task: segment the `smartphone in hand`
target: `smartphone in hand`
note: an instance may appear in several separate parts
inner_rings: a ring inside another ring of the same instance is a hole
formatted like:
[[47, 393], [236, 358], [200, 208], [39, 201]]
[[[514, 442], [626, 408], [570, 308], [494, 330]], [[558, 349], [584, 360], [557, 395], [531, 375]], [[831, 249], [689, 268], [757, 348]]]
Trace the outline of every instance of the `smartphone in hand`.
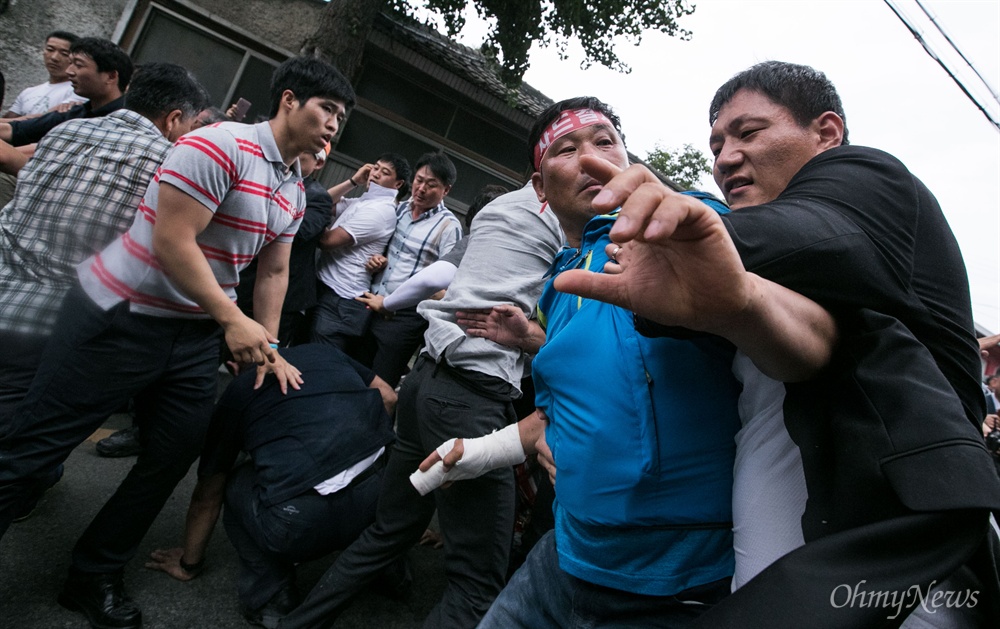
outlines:
[[241, 122], [245, 117], [248, 111], [251, 106], [251, 102], [241, 97], [235, 105], [235, 108], [231, 117], [234, 121]]

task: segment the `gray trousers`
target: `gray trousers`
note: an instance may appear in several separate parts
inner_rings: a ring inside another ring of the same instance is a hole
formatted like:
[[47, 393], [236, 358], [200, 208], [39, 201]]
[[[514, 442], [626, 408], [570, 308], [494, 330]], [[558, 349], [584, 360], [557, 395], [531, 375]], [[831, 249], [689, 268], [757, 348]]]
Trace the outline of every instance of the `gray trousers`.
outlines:
[[498, 469], [477, 479], [465, 480], [421, 498], [407, 479], [431, 450], [453, 436], [479, 437], [515, 421], [508, 384], [474, 372], [452, 370], [421, 356], [400, 390], [397, 412], [397, 438], [384, 475], [375, 522], [351, 545], [341, 553], [300, 607], [282, 620], [282, 629], [330, 627], [355, 594], [419, 540], [437, 507], [444, 545], [447, 584], [441, 600], [425, 621], [424, 628], [474, 628], [504, 585], [512, 533], [514, 510], [514, 482], [512, 469]]

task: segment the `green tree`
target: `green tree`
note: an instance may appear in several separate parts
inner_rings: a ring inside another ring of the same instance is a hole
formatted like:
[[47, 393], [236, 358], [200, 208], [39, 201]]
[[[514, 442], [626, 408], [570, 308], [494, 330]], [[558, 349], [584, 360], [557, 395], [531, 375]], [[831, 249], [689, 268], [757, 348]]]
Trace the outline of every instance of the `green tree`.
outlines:
[[[622, 37], [637, 46], [646, 31], [653, 30], [684, 39], [690, 39], [690, 32], [680, 27], [676, 20], [694, 12], [694, 5], [685, 0], [512, 0], [423, 0], [424, 7], [442, 18], [448, 35], [454, 37], [465, 25], [463, 12], [470, 3], [479, 15], [492, 25], [481, 47], [483, 54], [497, 61], [499, 77], [510, 87], [517, 87], [528, 66], [528, 54], [531, 44], [555, 45], [564, 59], [569, 40], [578, 39], [585, 53], [584, 67], [596, 62], [618, 71], [629, 72], [629, 68], [615, 53], [616, 38]], [[384, 9], [409, 18], [414, 16], [412, 4], [404, 0], [331, 0], [322, 14], [317, 30], [303, 45], [299, 52], [331, 60], [352, 80], [356, 78], [360, 68], [365, 40], [378, 13]]]
[[712, 173], [709, 159], [699, 150], [690, 144], [685, 144], [681, 149], [664, 149], [659, 144], [646, 156], [646, 162], [651, 166], [685, 189], [692, 189], [697, 186], [703, 175]]

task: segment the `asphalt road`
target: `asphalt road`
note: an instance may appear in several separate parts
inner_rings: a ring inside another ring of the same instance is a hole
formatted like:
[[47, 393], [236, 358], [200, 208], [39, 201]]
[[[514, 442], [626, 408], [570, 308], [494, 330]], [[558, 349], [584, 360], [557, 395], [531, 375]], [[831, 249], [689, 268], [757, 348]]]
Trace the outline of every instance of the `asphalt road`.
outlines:
[[[46, 494], [32, 518], [12, 526], [0, 542], [0, 629], [87, 629], [88, 623], [81, 614], [65, 610], [55, 602], [68, 569], [72, 545], [130, 468], [135, 458], [105, 459], [96, 455], [93, 442], [128, 423], [127, 415], [112, 416], [101, 430], [75, 450], [67, 461], [64, 478]], [[143, 567], [144, 559], [152, 549], [180, 546], [185, 512], [195, 479], [194, 468], [180, 484], [141, 544], [139, 556], [125, 569], [126, 587], [143, 611], [145, 629], [221, 629], [250, 627], [239, 614], [236, 593], [237, 558], [220, 522], [210, 543], [205, 571], [197, 579], [184, 583]], [[444, 590], [442, 551], [419, 546], [410, 551], [415, 583], [409, 599], [399, 603], [372, 592], [363, 593], [335, 626], [352, 628], [406, 629], [419, 627]], [[335, 556], [300, 565], [298, 580], [304, 594], [318, 580]]]

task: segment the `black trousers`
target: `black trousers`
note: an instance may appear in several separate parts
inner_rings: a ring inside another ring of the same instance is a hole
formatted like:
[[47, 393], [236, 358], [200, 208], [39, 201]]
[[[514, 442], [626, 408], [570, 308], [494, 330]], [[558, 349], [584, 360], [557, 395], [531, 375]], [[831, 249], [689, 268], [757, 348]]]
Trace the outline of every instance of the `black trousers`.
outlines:
[[317, 289], [319, 301], [313, 311], [309, 342], [331, 344], [341, 349], [353, 357], [359, 356], [361, 342], [373, 318], [380, 318], [360, 302], [340, 297], [330, 288], [320, 283]]
[[73, 552], [72, 569], [79, 572], [102, 573], [118, 572], [135, 555], [138, 545], [176, 486], [200, 454], [216, 393], [218, 348], [222, 331], [214, 321], [165, 318], [131, 314], [127, 302], [103, 312], [78, 286], [67, 295], [54, 332], [44, 352], [38, 372], [24, 401], [17, 407], [0, 438], [0, 536], [38, 480], [65, 460], [72, 450], [94, 432], [108, 416], [134, 397], [138, 415], [148, 420], [142, 435], [144, 448], [130, 472], [82, 535]]
[[[954, 593], [951, 599], [953, 609], [958, 601], [977, 618], [973, 626], [1000, 627], [1000, 619], [995, 614], [999, 601], [995, 596], [996, 568], [987, 511], [978, 510], [933, 513], [913, 513], [854, 528], [809, 542], [781, 558], [698, 619], [691, 627], [701, 629], [855, 629], [899, 627], [909, 614], [908, 610], [921, 603], [916, 590], [926, 597], [930, 588], [943, 582], [966, 565], [977, 578], [979, 592], [972, 606], [965, 590]], [[926, 606], [933, 610], [933, 601], [927, 601]], [[944, 597], [938, 597], [944, 611]], [[902, 612], [896, 607], [902, 599]]]
[[421, 497], [407, 479], [429, 452], [446, 440], [454, 436], [479, 437], [515, 421], [512, 406], [499, 381], [489, 383], [486, 376], [471, 379], [421, 356], [400, 390], [397, 412], [397, 439], [385, 473], [375, 521], [356, 541], [341, 553], [300, 607], [284, 618], [280, 626], [285, 629], [330, 627], [355, 594], [419, 540], [437, 507], [444, 545], [447, 584], [441, 600], [425, 621], [424, 628], [474, 628], [504, 585], [511, 539], [514, 509], [514, 486], [512, 469], [495, 470], [479, 478], [461, 481]]
[[370, 366], [375, 373], [393, 387], [397, 386], [414, 352], [421, 345], [428, 323], [413, 307], [397, 311], [392, 317], [387, 319], [377, 315], [372, 316], [370, 324], [361, 344], [360, 362]]
[[44, 335], [29, 335], [0, 331], [0, 346], [4, 347], [3, 358], [0, 362], [0, 436], [6, 432], [4, 426], [10, 419], [16, 406], [24, 399], [36, 372], [49, 337]]

